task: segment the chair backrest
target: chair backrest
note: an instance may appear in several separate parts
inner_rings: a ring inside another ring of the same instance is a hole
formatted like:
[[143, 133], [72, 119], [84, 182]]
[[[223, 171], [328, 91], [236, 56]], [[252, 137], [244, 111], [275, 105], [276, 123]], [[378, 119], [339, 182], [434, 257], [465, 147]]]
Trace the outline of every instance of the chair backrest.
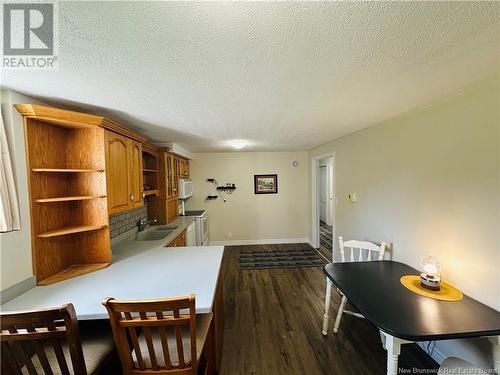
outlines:
[[[345, 241], [339, 235], [339, 246], [341, 257], [342, 262], [368, 261], [375, 260], [383, 260], [384, 256], [385, 248], [385, 243], [383, 242], [379, 245], [366, 241], [351, 240]], [[347, 260], [345, 253], [349, 249], [349, 257]], [[372, 252], [377, 253], [375, 257], [372, 257]], [[357, 248], [357, 255], [354, 253]]]
[[[174, 298], [151, 300], [126, 300], [120, 301], [113, 298], [107, 298], [102, 302], [109, 314], [115, 342], [120, 358], [124, 374], [152, 374], [156, 372], [163, 374], [175, 373], [176, 375], [195, 374], [197, 366], [195, 294], [189, 296]], [[190, 350], [190, 359], [186, 359], [185, 350]]]
[[[87, 375], [79, 333], [75, 310], [72, 304], [66, 304], [59, 308], [52, 308], [40, 310], [17, 312], [4, 312], [0, 313], [2, 365], [2, 372], [8, 374], [20, 374], [27, 373], [31, 375], [60, 373], [64, 375], [70, 374], [69, 366], [71, 366], [75, 375]], [[71, 364], [68, 364], [63, 347], [69, 349]], [[65, 340], [68, 345], [61, 345]]]

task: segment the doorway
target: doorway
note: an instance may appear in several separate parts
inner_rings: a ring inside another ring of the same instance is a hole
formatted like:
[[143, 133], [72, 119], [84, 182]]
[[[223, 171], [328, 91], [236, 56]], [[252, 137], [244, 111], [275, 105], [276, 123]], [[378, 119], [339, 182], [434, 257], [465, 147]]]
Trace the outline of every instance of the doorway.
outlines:
[[313, 202], [312, 223], [312, 239], [313, 245], [329, 262], [332, 258], [332, 252], [335, 246], [335, 202], [334, 163], [335, 159], [333, 154], [313, 158], [312, 163], [313, 178], [312, 183]]

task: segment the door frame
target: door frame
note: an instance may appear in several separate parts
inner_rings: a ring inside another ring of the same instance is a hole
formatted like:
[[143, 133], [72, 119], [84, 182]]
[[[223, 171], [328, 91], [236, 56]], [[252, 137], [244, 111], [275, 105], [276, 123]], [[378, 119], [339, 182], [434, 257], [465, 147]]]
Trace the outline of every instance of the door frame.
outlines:
[[315, 248], [320, 248], [320, 233], [319, 229], [320, 221], [319, 196], [319, 163], [321, 159], [332, 158], [332, 167], [333, 169], [331, 186], [333, 199], [330, 207], [332, 224], [332, 251], [336, 249], [336, 224], [336, 205], [335, 170], [336, 170], [335, 165], [336, 163], [335, 152], [329, 153], [311, 157], [311, 191], [312, 195], [311, 214], [311, 226], [312, 224], [311, 233], [311, 245]]

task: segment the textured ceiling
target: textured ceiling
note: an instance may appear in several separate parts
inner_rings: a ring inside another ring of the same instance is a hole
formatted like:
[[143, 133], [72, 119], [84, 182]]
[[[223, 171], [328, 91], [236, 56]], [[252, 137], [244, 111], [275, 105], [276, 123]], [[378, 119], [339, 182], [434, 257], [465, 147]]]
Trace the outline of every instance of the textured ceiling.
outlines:
[[350, 2], [346, 3], [312, 2], [60, 2], [60, 68], [56, 71], [2, 71], [2, 84], [6, 87], [62, 105], [107, 115], [145, 134], [157, 142], [175, 141], [193, 151], [217, 151], [229, 149], [225, 142], [236, 137], [251, 141], [250, 150], [306, 150], [455, 93], [463, 87], [500, 71], [500, 2]]

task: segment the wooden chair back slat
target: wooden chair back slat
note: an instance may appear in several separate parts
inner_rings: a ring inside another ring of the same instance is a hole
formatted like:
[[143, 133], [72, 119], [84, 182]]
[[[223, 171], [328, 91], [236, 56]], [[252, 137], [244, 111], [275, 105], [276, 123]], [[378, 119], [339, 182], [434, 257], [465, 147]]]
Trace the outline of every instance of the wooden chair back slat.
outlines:
[[[184, 357], [184, 351], [183, 344], [181, 327], [177, 325], [176, 325], [174, 329], [175, 329], [176, 341], [178, 355], [179, 363], [179, 367], [185, 369], [186, 365]], [[178, 309], [173, 309], [174, 318], [178, 319], [180, 315]]]
[[[159, 333], [162, 345], [163, 354], [165, 359], [165, 366], [167, 370], [172, 369], [172, 365], [170, 355], [166, 329], [164, 326], [161, 325], [157, 328], [159, 329]], [[162, 312], [156, 312], [157, 319], [160, 321], [165, 319], [163, 318], [165, 318]]]
[[1, 373], [11, 373], [17, 375], [22, 375], [21, 370], [17, 362], [10, 346], [6, 344], [1, 344]]
[[53, 371], [52, 370], [49, 362], [44, 349], [42, 345], [41, 345], [39, 341], [34, 341], [33, 344], [39, 360], [41, 364], [43, 370], [46, 375], [53, 375]]
[[[159, 370], [154, 347], [153, 340], [151, 334], [150, 328], [148, 326], [144, 326], [143, 329], [144, 338], [145, 338], [148, 351], [150, 360], [154, 371], [158, 371]], [[145, 321], [147, 320], [146, 313], [142, 312], [140, 312], [140, 318]]]
[[[372, 260], [372, 252], [377, 253], [377, 260], [383, 260], [385, 251], [385, 243], [381, 241], [380, 245], [379, 245], [366, 241], [351, 240], [345, 241], [339, 235], [339, 246], [341, 258], [341, 262], [346, 262], [346, 257], [345, 252], [349, 249], [349, 261], [352, 262], [358, 261], [359, 262]], [[356, 260], [355, 254], [356, 250], [358, 255]]]
[[53, 339], [52, 342], [52, 347], [56, 356], [59, 367], [61, 371], [62, 375], [69, 375], [69, 371], [61, 344], [62, 343], [58, 340]]
[[20, 360], [21, 364], [25, 364], [27, 370], [30, 375], [37, 375], [37, 372], [31, 358], [30, 352], [28, 351], [27, 353], [27, 345], [24, 345], [20, 343], [15, 343], [14, 349], [16, 353], [16, 357], [21, 359]]
[[[143, 371], [144, 369], [145, 371], [145, 365], [143, 360], [136, 329], [136, 325], [131, 325], [128, 329], [133, 348], [135, 352], [136, 357], [138, 364], [139, 369]], [[131, 316], [130, 312], [126, 311], [128, 312], [124, 312], [125, 319], [129, 321], [132, 320], [132, 316]]]
[[[112, 298], [104, 299], [103, 304], [108, 311], [115, 341], [123, 368], [124, 374], [171, 374], [181, 375], [196, 374], [196, 330], [195, 295], [185, 297], [151, 300], [118, 301]], [[186, 337], [182, 332], [189, 328], [189, 334], [191, 350], [191, 359], [187, 361], [184, 348]], [[177, 361], [173, 361], [172, 353], [176, 353]], [[127, 332], [130, 337], [127, 341]], [[184, 313], [187, 309], [189, 314]]]
[[[56, 372], [66, 375], [70, 374], [69, 366], [63, 348], [62, 342], [66, 340], [71, 360], [72, 372], [76, 375], [87, 375], [78, 329], [76, 315], [73, 305], [68, 304], [58, 308], [19, 312], [4, 312], [0, 314], [1, 342], [2, 352], [7, 358], [8, 373], [20, 374], [24, 371], [31, 375], [38, 375], [37, 366], [40, 366], [45, 375], [52, 375]], [[51, 366], [48, 354], [52, 349], [56, 360]]]

